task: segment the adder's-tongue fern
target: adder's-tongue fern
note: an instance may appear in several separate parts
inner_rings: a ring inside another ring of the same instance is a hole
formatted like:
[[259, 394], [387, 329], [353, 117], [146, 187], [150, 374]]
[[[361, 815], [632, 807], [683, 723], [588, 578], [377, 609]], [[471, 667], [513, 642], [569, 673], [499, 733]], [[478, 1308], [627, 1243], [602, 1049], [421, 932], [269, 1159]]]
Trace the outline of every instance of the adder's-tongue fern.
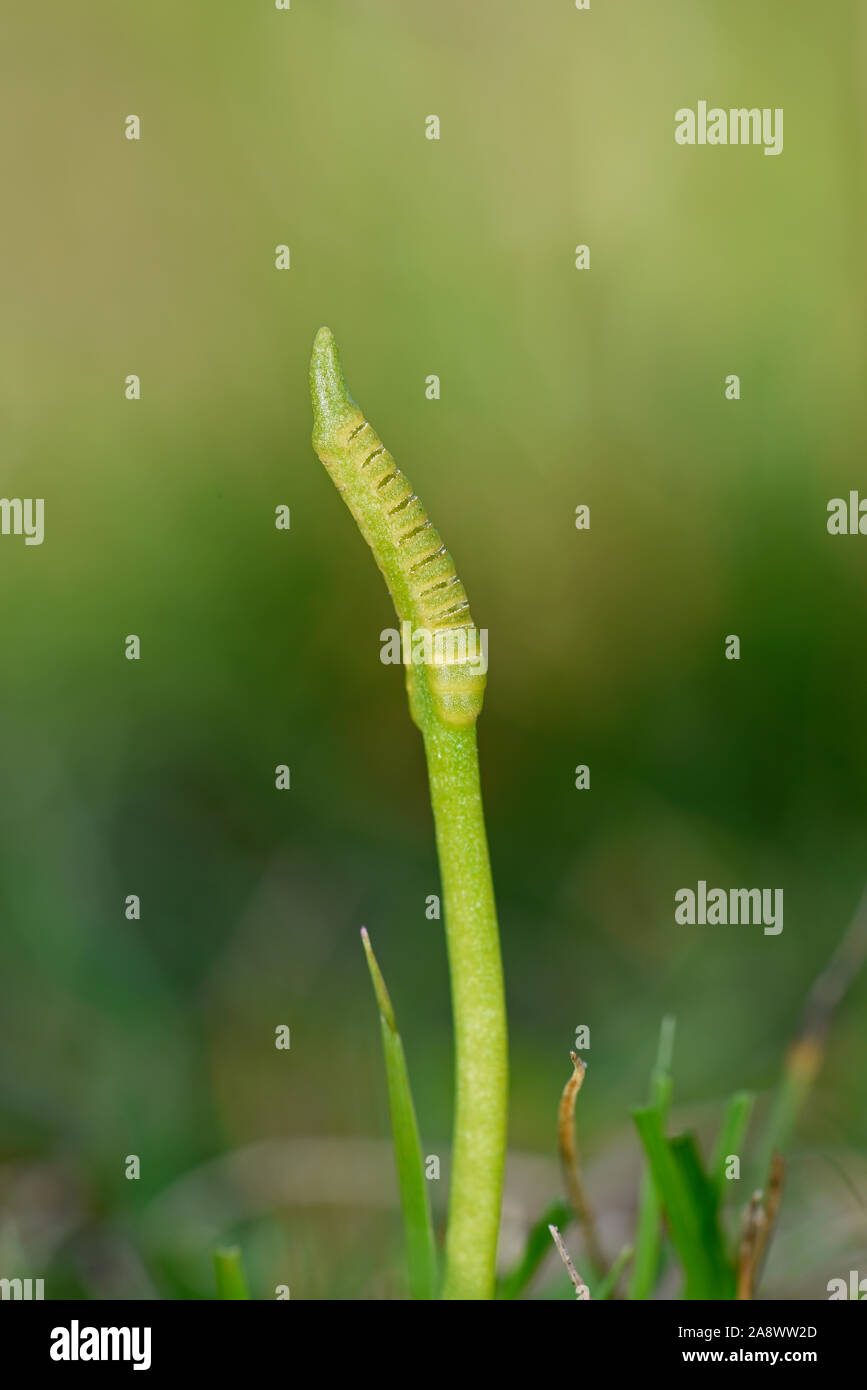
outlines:
[[[440, 720], [457, 728], [472, 723], [481, 710], [486, 677], [479, 656], [481, 642], [471, 616], [468, 598], [451, 557], [416, 492], [348, 392], [333, 335], [325, 327], [316, 335], [311, 366], [311, 388], [314, 410], [313, 445], [349, 507], [384, 576], [400, 621], [433, 635], [435, 658], [421, 670], [427, 693]], [[411, 691], [414, 718], [422, 722], [415, 707], [416, 691]]]
[[474, 626], [466, 593], [450, 556], [417, 495], [347, 390], [333, 336], [325, 327], [315, 336], [310, 375], [314, 417], [313, 445], [351, 511], [384, 576], [400, 621], [432, 635], [431, 656], [406, 668], [411, 712], [424, 737], [442, 880], [455, 1026], [456, 1093], [444, 1297], [473, 1300], [493, 1297], [506, 1133], [507, 1075], [506, 1020], [497, 922], [480, 792], [475, 722], [481, 709], [485, 683], [481, 638]]

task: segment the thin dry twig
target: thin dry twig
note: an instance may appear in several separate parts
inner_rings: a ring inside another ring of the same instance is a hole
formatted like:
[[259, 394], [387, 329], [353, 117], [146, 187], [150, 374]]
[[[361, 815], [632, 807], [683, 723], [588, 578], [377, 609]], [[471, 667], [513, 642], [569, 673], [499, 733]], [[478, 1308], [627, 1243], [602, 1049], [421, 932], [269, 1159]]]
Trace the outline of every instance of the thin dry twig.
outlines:
[[576, 1269], [567, 1250], [557, 1227], [549, 1223], [549, 1230], [571, 1281], [575, 1289], [577, 1299], [587, 1301], [591, 1299], [591, 1294], [589, 1288]]
[[745, 1212], [738, 1258], [738, 1272], [736, 1300], [749, 1300], [753, 1298], [769, 1243], [774, 1229], [781, 1202], [785, 1162], [779, 1153], [774, 1152], [766, 1195], [761, 1191], [755, 1192]]
[[815, 981], [807, 997], [797, 1029], [787, 1055], [787, 1066], [806, 1086], [812, 1082], [823, 1061], [827, 1035], [836, 1010], [857, 976], [867, 957], [867, 889], [865, 889], [853, 918], [827, 965]]
[[785, 1162], [781, 1154], [775, 1152], [773, 1156], [764, 1206], [765, 1222], [758, 1236], [753, 1261], [753, 1288], [758, 1283], [768, 1246], [773, 1233], [781, 1202], [785, 1167]]
[[587, 1254], [598, 1275], [602, 1275], [609, 1266], [598, 1237], [594, 1213], [585, 1192], [578, 1155], [574, 1119], [577, 1096], [583, 1082], [587, 1064], [574, 1053], [569, 1052], [574, 1071], [563, 1089], [558, 1111], [558, 1132], [560, 1155], [569, 1199], [578, 1220], [583, 1228]]
[[736, 1293], [736, 1300], [740, 1301], [751, 1300], [753, 1296], [756, 1253], [759, 1247], [762, 1230], [766, 1227], [767, 1219], [763, 1203], [763, 1193], [759, 1190], [754, 1193], [744, 1214], [738, 1257], [738, 1269]]
[[867, 957], [867, 889], [865, 889], [853, 918], [825, 968], [815, 980], [808, 994], [794, 1035], [786, 1051], [781, 1080], [756, 1159], [755, 1175], [763, 1184], [770, 1171], [774, 1152], [785, 1150], [824, 1061], [828, 1034], [837, 1009], [854, 982]]

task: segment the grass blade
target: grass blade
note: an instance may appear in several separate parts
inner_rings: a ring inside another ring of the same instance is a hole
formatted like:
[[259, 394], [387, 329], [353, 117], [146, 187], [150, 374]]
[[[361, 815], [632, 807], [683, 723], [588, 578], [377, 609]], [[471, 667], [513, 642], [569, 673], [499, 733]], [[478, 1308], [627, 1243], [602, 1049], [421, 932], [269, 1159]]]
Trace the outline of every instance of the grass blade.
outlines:
[[716, 1203], [712, 1186], [702, 1169], [694, 1143], [688, 1135], [672, 1142], [666, 1138], [658, 1108], [650, 1106], [632, 1112], [646, 1153], [658, 1197], [665, 1211], [672, 1240], [684, 1270], [686, 1282], [683, 1295], [685, 1299], [726, 1299], [733, 1295], [733, 1274], [726, 1260], [716, 1215]]
[[361, 933], [380, 1016], [394, 1150], [403, 1216], [411, 1294], [414, 1299], [429, 1300], [437, 1297], [437, 1272], [435, 1243], [418, 1129], [403, 1048], [390, 999], [366, 930], [362, 928]]
[[698, 1227], [702, 1249], [714, 1278], [717, 1290], [713, 1294], [703, 1295], [718, 1298], [732, 1298], [734, 1294], [734, 1271], [728, 1259], [718, 1217], [718, 1197], [712, 1181], [705, 1172], [694, 1137], [689, 1133], [669, 1140], [670, 1148], [680, 1170], [684, 1185], [690, 1195]]
[[622, 1273], [626, 1265], [633, 1256], [633, 1246], [627, 1245], [619, 1253], [605, 1277], [592, 1288], [592, 1297], [597, 1301], [605, 1301], [612, 1298]]
[[250, 1296], [243, 1267], [241, 1250], [236, 1246], [214, 1250], [214, 1261], [218, 1300], [249, 1300]]
[[514, 1267], [501, 1281], [497, 1293], [497, 1300], [516, 1300], [528, 1285], [550, 1250], [550, 1226], [555, 1226], [559, 1229], [565, 1229], [573, 1218], [572, 1210], [568, 1204], [558, 1199], [550, 1204], [540, 1219], [530, 1230], [522, 1257]]
[[[646, 1165], [642, 1176], [632, 1273], [628, 1289], [628, 1297], [633, 1300], [645, 1300], [651, 1298], [658, 1278], [662, 1248], [662, 1210], [650, 1168]], [[651, 1075], [650, 1105], [658, 1111], [663, 1130], [666, 1126], [673, 1090], [671, 1071], [675, 1028], [675, 1019], [667, 1015], [662, 1021], [656, 1063]]]
[[731, 1154], [739, 1156], [748, 1128], [755, 1097], [752, 1092], [742, 1091], [732, 1096], [728, 1103], [711, 1162], [711, 1179], [717, 1198], [717, 1203], [720, 1204], [726, 1180], [725, 1172], [727, 1159]]

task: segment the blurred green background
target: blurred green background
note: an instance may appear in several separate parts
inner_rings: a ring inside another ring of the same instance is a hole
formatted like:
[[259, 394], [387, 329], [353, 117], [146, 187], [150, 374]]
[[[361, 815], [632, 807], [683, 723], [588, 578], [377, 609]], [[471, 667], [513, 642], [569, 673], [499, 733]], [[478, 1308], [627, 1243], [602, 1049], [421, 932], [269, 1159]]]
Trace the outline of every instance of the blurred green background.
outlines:
[[[268, 1], [66, 5], [50, 0], [4, 21], [3, 495], [46, 498], [44, 546], [0, 537], [0, 776], [0, 1202], [0, 1273], [45, 1276], [47, 1297], [212, 1297], [211, 1244], [239, 1239], [259, 1297], [388, 1298], [405, 1296], [377, 1019], [357, 932], [366, 922], [397, 1006], [427, 1152], [446, 1156], [451, 1120], [451, 1027], [442, 924], [425, 918], [425, 896], [439, 891], [421, 742], [407, 715], [401, 672], [379, 663], [379, 632], [394, 621], [381, 578], [311, 447], [306, 361], [318, 325], [335, 330], [351, 387], [442, 529], [490, 642], [491, 672], [479, 739], [509, 996], [513, 1077], [505, 1260], [544, 1199], [558, 1192], [554, 1118], [576, 1024], [592, 1028], [578, 1123], [591, 1186], [613, 1245], [629, 1232], [640, 1160], [628, 1108], [644, 1098], [661, 1014], [677, 1014], [675, 1120], [711, 1136], [724, 1096], [743, 1085], [769, 1096], [805, 994], [851, 917], [866, 877], [865, 540], [827, 536], [827, 499], [865, 490], [865, 5], [804, 0], [598, 0], [583, 14], [569, 1], [294, 0], [288, 13]], [[867, 981], [858, 981], [837, 1016], [825, 1067], [790, 1156], [789, 1191], [763, 1291], [787, 1298], [824, 1298], [827, 1278], [867, 1269]], [[697, 103], [785, 108], [785, 152], [677, 147], [673, 111]], [[674, 927], [673, 892], [697, 882], [785, 889], [785, 929]], [[723, 659], [726, 634], [741, 635], [741, 662]], [[576, 764], [591, 765], [591, 791], [574, 790]], [[291, 765], [291, 792], [273, 787], [278, 763]], [[740, 374], [741, 401], [724, 399], [726, 374]], [[141, 636], [141, 661], [123, 659], [128, 633]], [[591, 270], [575, 271], [576, 244], [590, 244]], [[123, 398], [127, 374], [141, 376], [141, 401]], [[124, 919], [129, 893], [141, 895], [141, 922]], [[577, 504], [591, 506], [591, 530], [574, 530]], [[273, 1047], [279, 1023], [291, 1025], [291, 1051]], [[291, 531], [274, 529], [277, 505], [291, 506]], [[141, 1156], [141, 1180], [124, 1178], [126, 1155]], [[426, 115], [440, 116], [441, 140], [424, 139]], [[291, 270], [274, 269], [279, 243], [291, 246]], [[130, 113], [141, 116], [140, 142], [122, 134]], [[425, 399], [427, 375], [441, 377], [441, 400]]]

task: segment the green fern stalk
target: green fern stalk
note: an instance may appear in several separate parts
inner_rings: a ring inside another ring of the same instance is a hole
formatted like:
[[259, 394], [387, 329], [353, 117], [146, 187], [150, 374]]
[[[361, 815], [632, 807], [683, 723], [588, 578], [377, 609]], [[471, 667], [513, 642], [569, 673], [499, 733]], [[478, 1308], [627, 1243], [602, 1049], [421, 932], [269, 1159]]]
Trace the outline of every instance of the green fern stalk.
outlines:
[[507, 1101], [507, 1032], [499, 939], [481, 796], [475, 722], [481, 707], [486, 677], [480, 659], [480, 635], [472, 622], [467, 597], [452, 560], [416, 494], [347, 391], [333, 334], [325, 327], [315, 336], [310, 375], [314, 417], [313, 445], [353, 515], [385, 579], [401, 624], [431, 637], [427, 647], [419, 644], [420, 658], [406, 663], [406, 680], [411, 714], [422, 734], [427, 761], [442, 883], [455, 1029], [456, 1099], [443, 1298], [493, 1299], [506, 1137]]

